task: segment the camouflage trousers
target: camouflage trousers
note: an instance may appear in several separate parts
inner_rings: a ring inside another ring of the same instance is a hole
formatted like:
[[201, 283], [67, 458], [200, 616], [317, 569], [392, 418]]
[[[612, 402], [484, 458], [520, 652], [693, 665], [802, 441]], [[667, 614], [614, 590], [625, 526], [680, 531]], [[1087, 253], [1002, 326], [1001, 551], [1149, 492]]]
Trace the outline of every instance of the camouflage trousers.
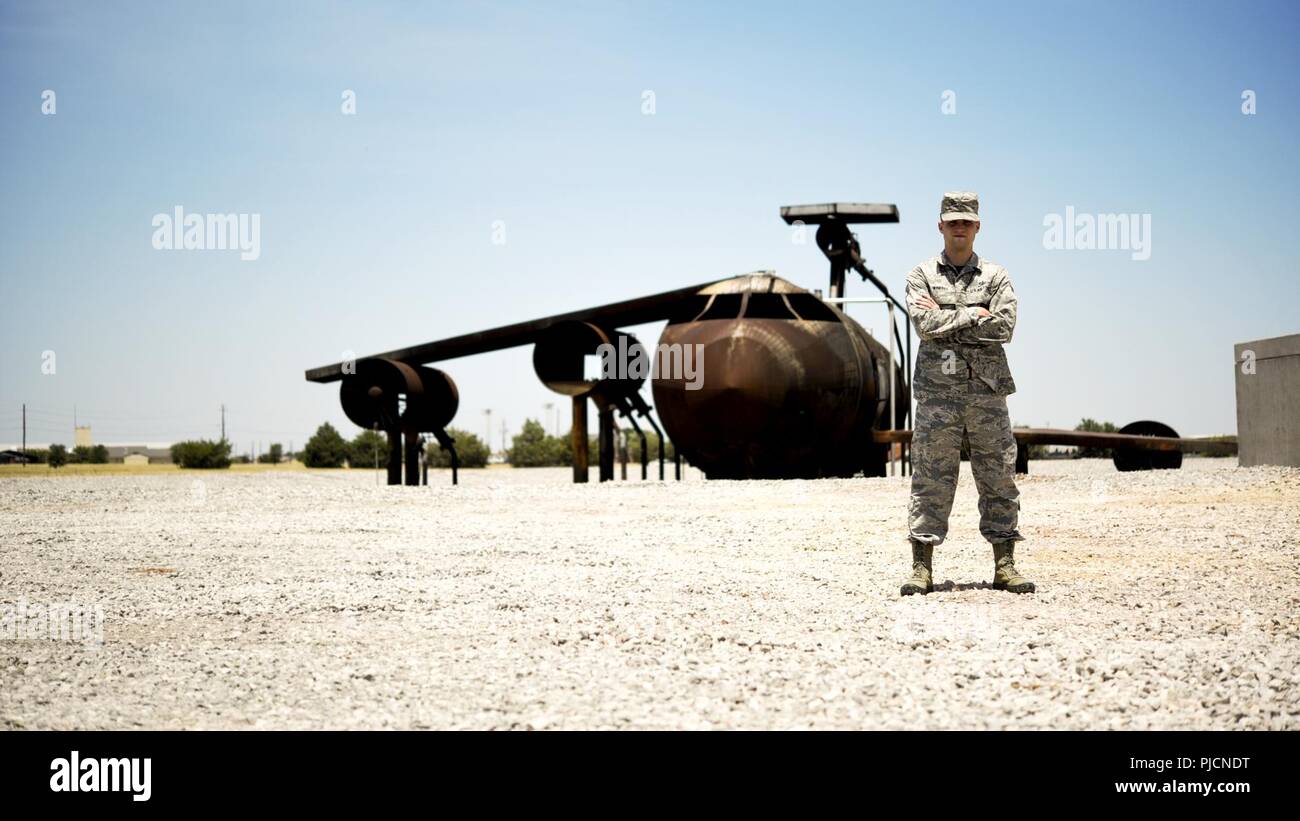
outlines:
[[995, 395], [977, 380], [972, 380], [970, 390], [963, 396], [918, 396], [912, 446], [912, 477], [909, 510], [909, 538], [932, 545], [939, 545], [945, 540], [960, 469], [960, 454], [964, 431], [969, 441], [970, 464], [979, 495], [980, 533], [991, 543], [1024, 540], [1018, 530], [1019, 494], [1014, 479], [1017, 446], [1011, 428], [1005, 396]]

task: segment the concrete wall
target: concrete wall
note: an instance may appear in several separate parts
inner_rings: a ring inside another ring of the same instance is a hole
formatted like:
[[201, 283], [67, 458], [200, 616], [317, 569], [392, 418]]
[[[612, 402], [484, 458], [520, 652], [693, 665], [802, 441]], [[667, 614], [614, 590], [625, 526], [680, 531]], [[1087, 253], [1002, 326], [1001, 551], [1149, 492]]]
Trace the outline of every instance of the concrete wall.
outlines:
[[1281, 465], [1300, 466], [1300, 334], [1239, 343], [1234, 346], [1239, 452], [1239, 464], [1243, 466], [1262, 465]]

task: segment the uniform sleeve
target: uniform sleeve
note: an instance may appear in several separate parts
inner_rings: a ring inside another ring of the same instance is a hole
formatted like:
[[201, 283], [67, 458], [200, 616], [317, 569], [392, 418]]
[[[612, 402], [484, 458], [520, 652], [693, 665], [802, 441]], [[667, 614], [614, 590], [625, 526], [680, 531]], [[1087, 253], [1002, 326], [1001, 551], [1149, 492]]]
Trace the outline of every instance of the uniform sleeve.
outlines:
[[924, 309], [917, 306], [916, 301], [921, 296], [933, 296], [928, 287], [922, 269], [918, 267], [908, 274], [906, 296], [908, 309], [919, 336], [923, 340], [945, 338], [959, 330], [974, 325], [978, 317], [976, 308], [940, 308]]
[[976, 325], [957, 334], [957, 341], [965, 343], [1007, 343], [1011, 341], [1017, 316], [1017, 300], [1009, 276], [1003, 271], [989, 300], [989, 317], [980, 318]]

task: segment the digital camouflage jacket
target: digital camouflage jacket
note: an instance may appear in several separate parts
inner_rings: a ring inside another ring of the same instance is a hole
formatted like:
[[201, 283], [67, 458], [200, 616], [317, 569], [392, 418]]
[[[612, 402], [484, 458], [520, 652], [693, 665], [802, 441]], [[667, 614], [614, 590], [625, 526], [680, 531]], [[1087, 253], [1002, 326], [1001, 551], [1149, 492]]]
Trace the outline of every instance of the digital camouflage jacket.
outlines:
[[[962, 268], [954, 267], [942, 253], [927, 260], [914, 268], [907, 276], [907, 305], [921, 341], [918, 349], [912, 387], [918, 400], [929, 396], [963, 396], [972, 389], [971, 380], [979, 379], [993, 394], [1005, 396], [1015, 392], [1016, 388], [1002, 346], [1011, 341], [1017, 314], [1017, 300], [1007, 271], [1002, 266], [974, 255]], [[939, 305], [938, 309], [920, 309], [915, 299], [927, 294]], [[982, 318], [977, 315], [976, 307], [985, 307], [992, 316]]]

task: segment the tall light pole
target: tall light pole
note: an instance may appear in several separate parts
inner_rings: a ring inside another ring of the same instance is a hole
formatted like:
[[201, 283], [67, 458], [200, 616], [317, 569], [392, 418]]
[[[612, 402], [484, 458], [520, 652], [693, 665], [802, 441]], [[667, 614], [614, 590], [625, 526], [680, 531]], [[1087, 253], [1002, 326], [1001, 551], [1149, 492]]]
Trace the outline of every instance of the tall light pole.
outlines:
[[490, 456], [491, 436], [491, 409], [484, 409], [485, 419], [485, 437], [484, 441], [489, 450], [489, 454]]
[[552, 436], [558, 436], [557, 424], [552, 423], [552, 412], [555, 406], [551, 401], [543, 405], [547, 412], [546, 420], [548, 425], [552, 426]]

